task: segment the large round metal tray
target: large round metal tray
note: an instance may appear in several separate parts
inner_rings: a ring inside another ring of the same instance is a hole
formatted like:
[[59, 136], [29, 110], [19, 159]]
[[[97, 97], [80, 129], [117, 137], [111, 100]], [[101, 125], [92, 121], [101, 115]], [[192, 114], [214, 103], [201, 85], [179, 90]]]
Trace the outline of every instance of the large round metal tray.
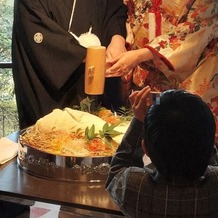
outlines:
[[[85, 182], [94, 183], [105, 182], [110, 166], [111, 157], [73, 157], [57, 155], [46, 153], [31, 147], [28, 145], [22, 144], [18, 138], [18, 144], [19, 144], [17, 161], [21, 168], [25, 170], [26, 172], [39, 177], [60, 181], [73, 182]], [[22, 129], [20, 135], [26, 131]]]

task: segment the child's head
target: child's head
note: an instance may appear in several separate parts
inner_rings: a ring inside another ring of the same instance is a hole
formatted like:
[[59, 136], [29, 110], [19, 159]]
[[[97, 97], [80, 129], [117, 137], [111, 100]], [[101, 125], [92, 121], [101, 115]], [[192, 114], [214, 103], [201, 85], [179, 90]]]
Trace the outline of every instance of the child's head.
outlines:
[[151, 106], [145, 119], [144, 126], [144, 140], [146, 149], [153, 163], [161, 175], [167, 179], [180, 178], [191, 180], [195, 180], [204, 174], [210, 159], [214, 144], [215, 138], [215, 121], [212, 113], [206, 104], [201, 98], [185, 91], [179, 90], [170, 90], [162, 93], [160, 99], [160, 104]]

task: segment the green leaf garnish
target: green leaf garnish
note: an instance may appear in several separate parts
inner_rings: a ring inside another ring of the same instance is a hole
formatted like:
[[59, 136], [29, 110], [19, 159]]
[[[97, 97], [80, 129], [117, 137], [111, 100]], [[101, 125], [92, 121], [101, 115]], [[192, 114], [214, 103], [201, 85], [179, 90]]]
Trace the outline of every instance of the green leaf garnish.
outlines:
[[104, 138], [105, 136], [106, 138], [111, 137], [109, 138], [122, 134], [121, 132], [114, 130], [115, 127], [119, 125], [119, 123], [111, 125], [108, 124], [110, 123], [105, 123], [101, 132], [101, 129], [99, 132], [100, 137]]
[[95, 133], [95, 128], [94, 123], [89, 130], [89, 127], [86, 127], [85, 132], [85, 139], [87, 140], [91, 140], [97, 137], [98, 135], [99, 134]]

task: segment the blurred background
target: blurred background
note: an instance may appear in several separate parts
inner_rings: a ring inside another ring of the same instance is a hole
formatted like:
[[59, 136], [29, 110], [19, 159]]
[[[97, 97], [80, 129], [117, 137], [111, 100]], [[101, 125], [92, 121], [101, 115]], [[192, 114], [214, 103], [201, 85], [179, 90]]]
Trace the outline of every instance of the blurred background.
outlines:
[[13, 80], [12, 75], [11, 47], [12, 32], [13, 18], [13, 8], [14, 0], [0, 0], [0, 137], [4, 136], [14, 131], [18, 131], [18, 122], [16, 102], [15, 97]]

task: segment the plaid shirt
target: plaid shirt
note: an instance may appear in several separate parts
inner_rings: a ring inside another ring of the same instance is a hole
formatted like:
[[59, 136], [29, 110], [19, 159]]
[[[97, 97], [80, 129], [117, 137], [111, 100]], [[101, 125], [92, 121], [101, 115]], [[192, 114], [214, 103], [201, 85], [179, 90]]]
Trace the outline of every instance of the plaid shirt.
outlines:
[[218, 167], [214, 166], [208, 166], [205, 176], [194, 182], [190, 183], [182, 181], [171, 183], [167, 183], [161, 178], [156, 170], [148, 167], [140, 168], [135, 166], [131, 166], [133, 162], [133, 155], [139, 144], [139, 140], [142, 129], [142, 123], [135, 119], [133, 119], [128, 130], [125, 135], [112, 161], [108, 179], [106, 183], [106, 187], [114, 201], [119, 207], [126, 217], [149, 218], [167, 217], [178, 218], [189, 218], [198, 217], [205, 218], [209, 217], [214, 218], [218, 218]]

